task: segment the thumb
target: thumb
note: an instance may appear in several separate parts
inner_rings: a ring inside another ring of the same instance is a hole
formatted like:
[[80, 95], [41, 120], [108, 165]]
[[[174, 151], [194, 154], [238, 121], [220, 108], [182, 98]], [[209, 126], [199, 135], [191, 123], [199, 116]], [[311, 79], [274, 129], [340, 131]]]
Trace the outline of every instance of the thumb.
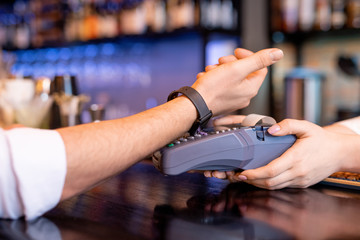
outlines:
[[272, 135], [277, 136], [281, 136], [293, 134], [297, 136], [298, 138], [306, 135], [312, 132], [314, 127], [318, 127], [318, 126], [310, 122], [304, 120], [286, 119], [282, 121], [276, 124], [275, 124], [268, 129], [268, 132]]
[[257, 52], [247, 57], [234, 62], [234, 64], [238, 65], [242, 72], [243, 71], [247, 71], [246, 75], [253, 72], [264, 68], [280, 60], [284, 55], [282, 50], [276, 48], [272, 48], [270, 49], [265, 49]]

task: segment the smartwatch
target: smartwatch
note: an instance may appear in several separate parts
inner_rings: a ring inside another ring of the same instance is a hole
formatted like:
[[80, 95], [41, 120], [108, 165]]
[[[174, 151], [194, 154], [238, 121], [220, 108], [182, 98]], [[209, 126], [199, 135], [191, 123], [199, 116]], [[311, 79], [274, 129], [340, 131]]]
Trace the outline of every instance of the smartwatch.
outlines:
[[169, 101], [175, 98], [180, 94], [181, 94], [187, 97], [194, 105], [198, 113], [198, 117], [190, 129], [189, 132], [190, 135], [194, 135], [199, 127], [201, 128], [205, 126], [211, 118], [213, 114], [212, 113], [212, 112], [207, 106], [204, 100], [200, 94], [193, 88], [191, 87], [186, 86], [181, 88], [170, 93], [168, 97], [167, 101]]

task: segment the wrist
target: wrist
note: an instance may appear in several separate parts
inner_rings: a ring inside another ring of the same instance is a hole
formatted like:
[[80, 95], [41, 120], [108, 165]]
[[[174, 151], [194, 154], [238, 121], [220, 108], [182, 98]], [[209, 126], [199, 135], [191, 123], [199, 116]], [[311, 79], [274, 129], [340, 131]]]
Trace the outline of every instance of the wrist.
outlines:
[[341, 144], [340, 150], [339, 150], [342, 157], [341, 160], [340, 167], [340, 171], [356, 172], [360, 172], [360, 150], [359, 152], [360, 146], [360, 135], [349, 135], [347, 134], [342, 136]]
[[178, 97], [179, 94], [182, 94], [182, 96], [188, 98], [192, 103], [196, 109], [197, 113], [197, 118], [194, 122], [192, 126], [189, 130], [189, 134], [193, 135], [199, 127], [205, 127], [208, 122], [212, 116], [212, 112], [208, 107], [205, 101], [202, 97], [200, 93], [192, 87], [188, 87], [186, 86], [172, 92], [168, 97], [168, 101], [170, 101]]
[[328, 131], [340, 133], [347, 134], [357, 134], [354, 131], [347, 127], [342, 124], [336, 123], [326, 126], [324, 126], [324, 129], [328, 130]]
[[166, 112], [171, 113], [172, 118], [168, 121], [172, 121], [173, 127], [177, 129], [181, 132], [179, 136], [175, 136], [178, 137], [181, 135], [183, 135], [191, 128], [192, 124], [196, 121], [197, 117], [197, 111], [194, 105], [193, 104], [187, 97], [183, 96], [180, 96], [170, 101], [163, 105], [166, 107], [165, 110]]

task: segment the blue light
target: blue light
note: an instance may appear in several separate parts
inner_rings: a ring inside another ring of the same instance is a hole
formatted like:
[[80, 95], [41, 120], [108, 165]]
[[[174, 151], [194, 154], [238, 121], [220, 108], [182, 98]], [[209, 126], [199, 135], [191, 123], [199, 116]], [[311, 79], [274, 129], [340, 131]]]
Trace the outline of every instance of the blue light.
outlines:
[[88, 57], [96, 57], [98, 53], [98, 47], [95, 45], [88, 45], [85, 50], [85, 56]]
[[20, 71], [21, 67], [22, 69], [22, 64], [16, 63], [12, 66], [11, 71], [11, 73], [14, 75], [18, 75]]
[[44, 76], [46, 76], [52, 78], [55, 76], [55, 67], [54, 65], [50, 63], [47, 63], [43, 65], [43, 70]]
[[78, 75], [82, 72], [82, 68], [83, 68], [82, 64], [78, 62], [73, 62], [69, 64], [69, 71], [71, 75]]
[[24, 55], [26, 52], [24, 51], [16, 51], [15, 54], [18, 61], [20, 61], [25, 62]]
[[34, 53], [36, 62], [37, 61], [43, 61], [47, 60], [45, 58], [46, 53], [45, 50], [35, 50]]
[[77, 46], [75, 47], [74, 47], [72, 51], [73, 53], [73, 58], [76, 59], [80, 59], [84, 57], [85, 49], [85, 47], [81, 46]]
[[35, 59], [35, 52], [31, 50], [27, 50], [26, 52], [25, 50], [22, 56], [22, 60], [23, 62], [27, 62], [32, 63]]
[[34, 63], [32, 69], [33, 67], [33, 75], [36, 76], [43, 76], [44, 74], [44, 64], [42, 63]]
[[55, 48], [51, 48], [46, 50], [46, 54], [45, 56], [48, 61], [57, 61], [59, 58], [59, 50]]
[[89, 76], [86, 77], [92, 77], [97, 74], [98, 74], [97, 64], [93, 61], [86, 61], [84, 64], [84, 74]]
[[59, 75], [69, 74], [70, 67], [68, 66], [69, 65], [63, 62], [59, 62], [56, 66], [56, 74]]
[[62, 48], [60, 51], [59, 56], [60, 54], [60, 59], [64, 60], [66, 61], [70, 59], [72, 54], [71, 50], [68, 48]]
[[7, 20], [6, 18], [8, 25], [15, 25], [17, 22], [16, 16], [13, 14], [7, 14]]
[[101, 52], [103, 55], [110, 56], [114, 54], [115, 54], [116, 48], [115, 50], [115, 45], [110, 43], [106, 43], [108, 44], [104, 44], [102, 47]]
[[22, 71], [22, 75], [25, 76], [32, 76], [33, 74], [34, 69], [33, 66], [29, 65], [23, 65]]
[[277, 43], [281, 43], [284, 42], [285, 38], [284, 34], [281, 32], [275, 32], [272, 34], [272, 38], [273, 42]]

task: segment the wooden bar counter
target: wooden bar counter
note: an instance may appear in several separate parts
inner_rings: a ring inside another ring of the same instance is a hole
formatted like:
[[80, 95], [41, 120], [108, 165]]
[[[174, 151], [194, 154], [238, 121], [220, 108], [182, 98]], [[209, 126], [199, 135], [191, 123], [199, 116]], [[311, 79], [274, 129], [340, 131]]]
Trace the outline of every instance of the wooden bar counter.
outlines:
[[205, 178], [201, 173], [187, 173], [176, 176], [164, 176], [151, 165], [150, 161], [144, 161], [132, 167], [126, 171], [83, 194], [63, 202], [42, 217], [32, 222], [21, 220], [14, 221], [0, 220], [0, 239], [48, 239], [55, 240], [62, 239], [66, 240], [71, 239], [171, 239], [280, 239], [360, 239], [360, 191], [348, 190], [320, 185], [305, 189], [286, 189], [274, 191], [259, 189], [243, 183], [231, 183], [227, 181], [213, 178]]

